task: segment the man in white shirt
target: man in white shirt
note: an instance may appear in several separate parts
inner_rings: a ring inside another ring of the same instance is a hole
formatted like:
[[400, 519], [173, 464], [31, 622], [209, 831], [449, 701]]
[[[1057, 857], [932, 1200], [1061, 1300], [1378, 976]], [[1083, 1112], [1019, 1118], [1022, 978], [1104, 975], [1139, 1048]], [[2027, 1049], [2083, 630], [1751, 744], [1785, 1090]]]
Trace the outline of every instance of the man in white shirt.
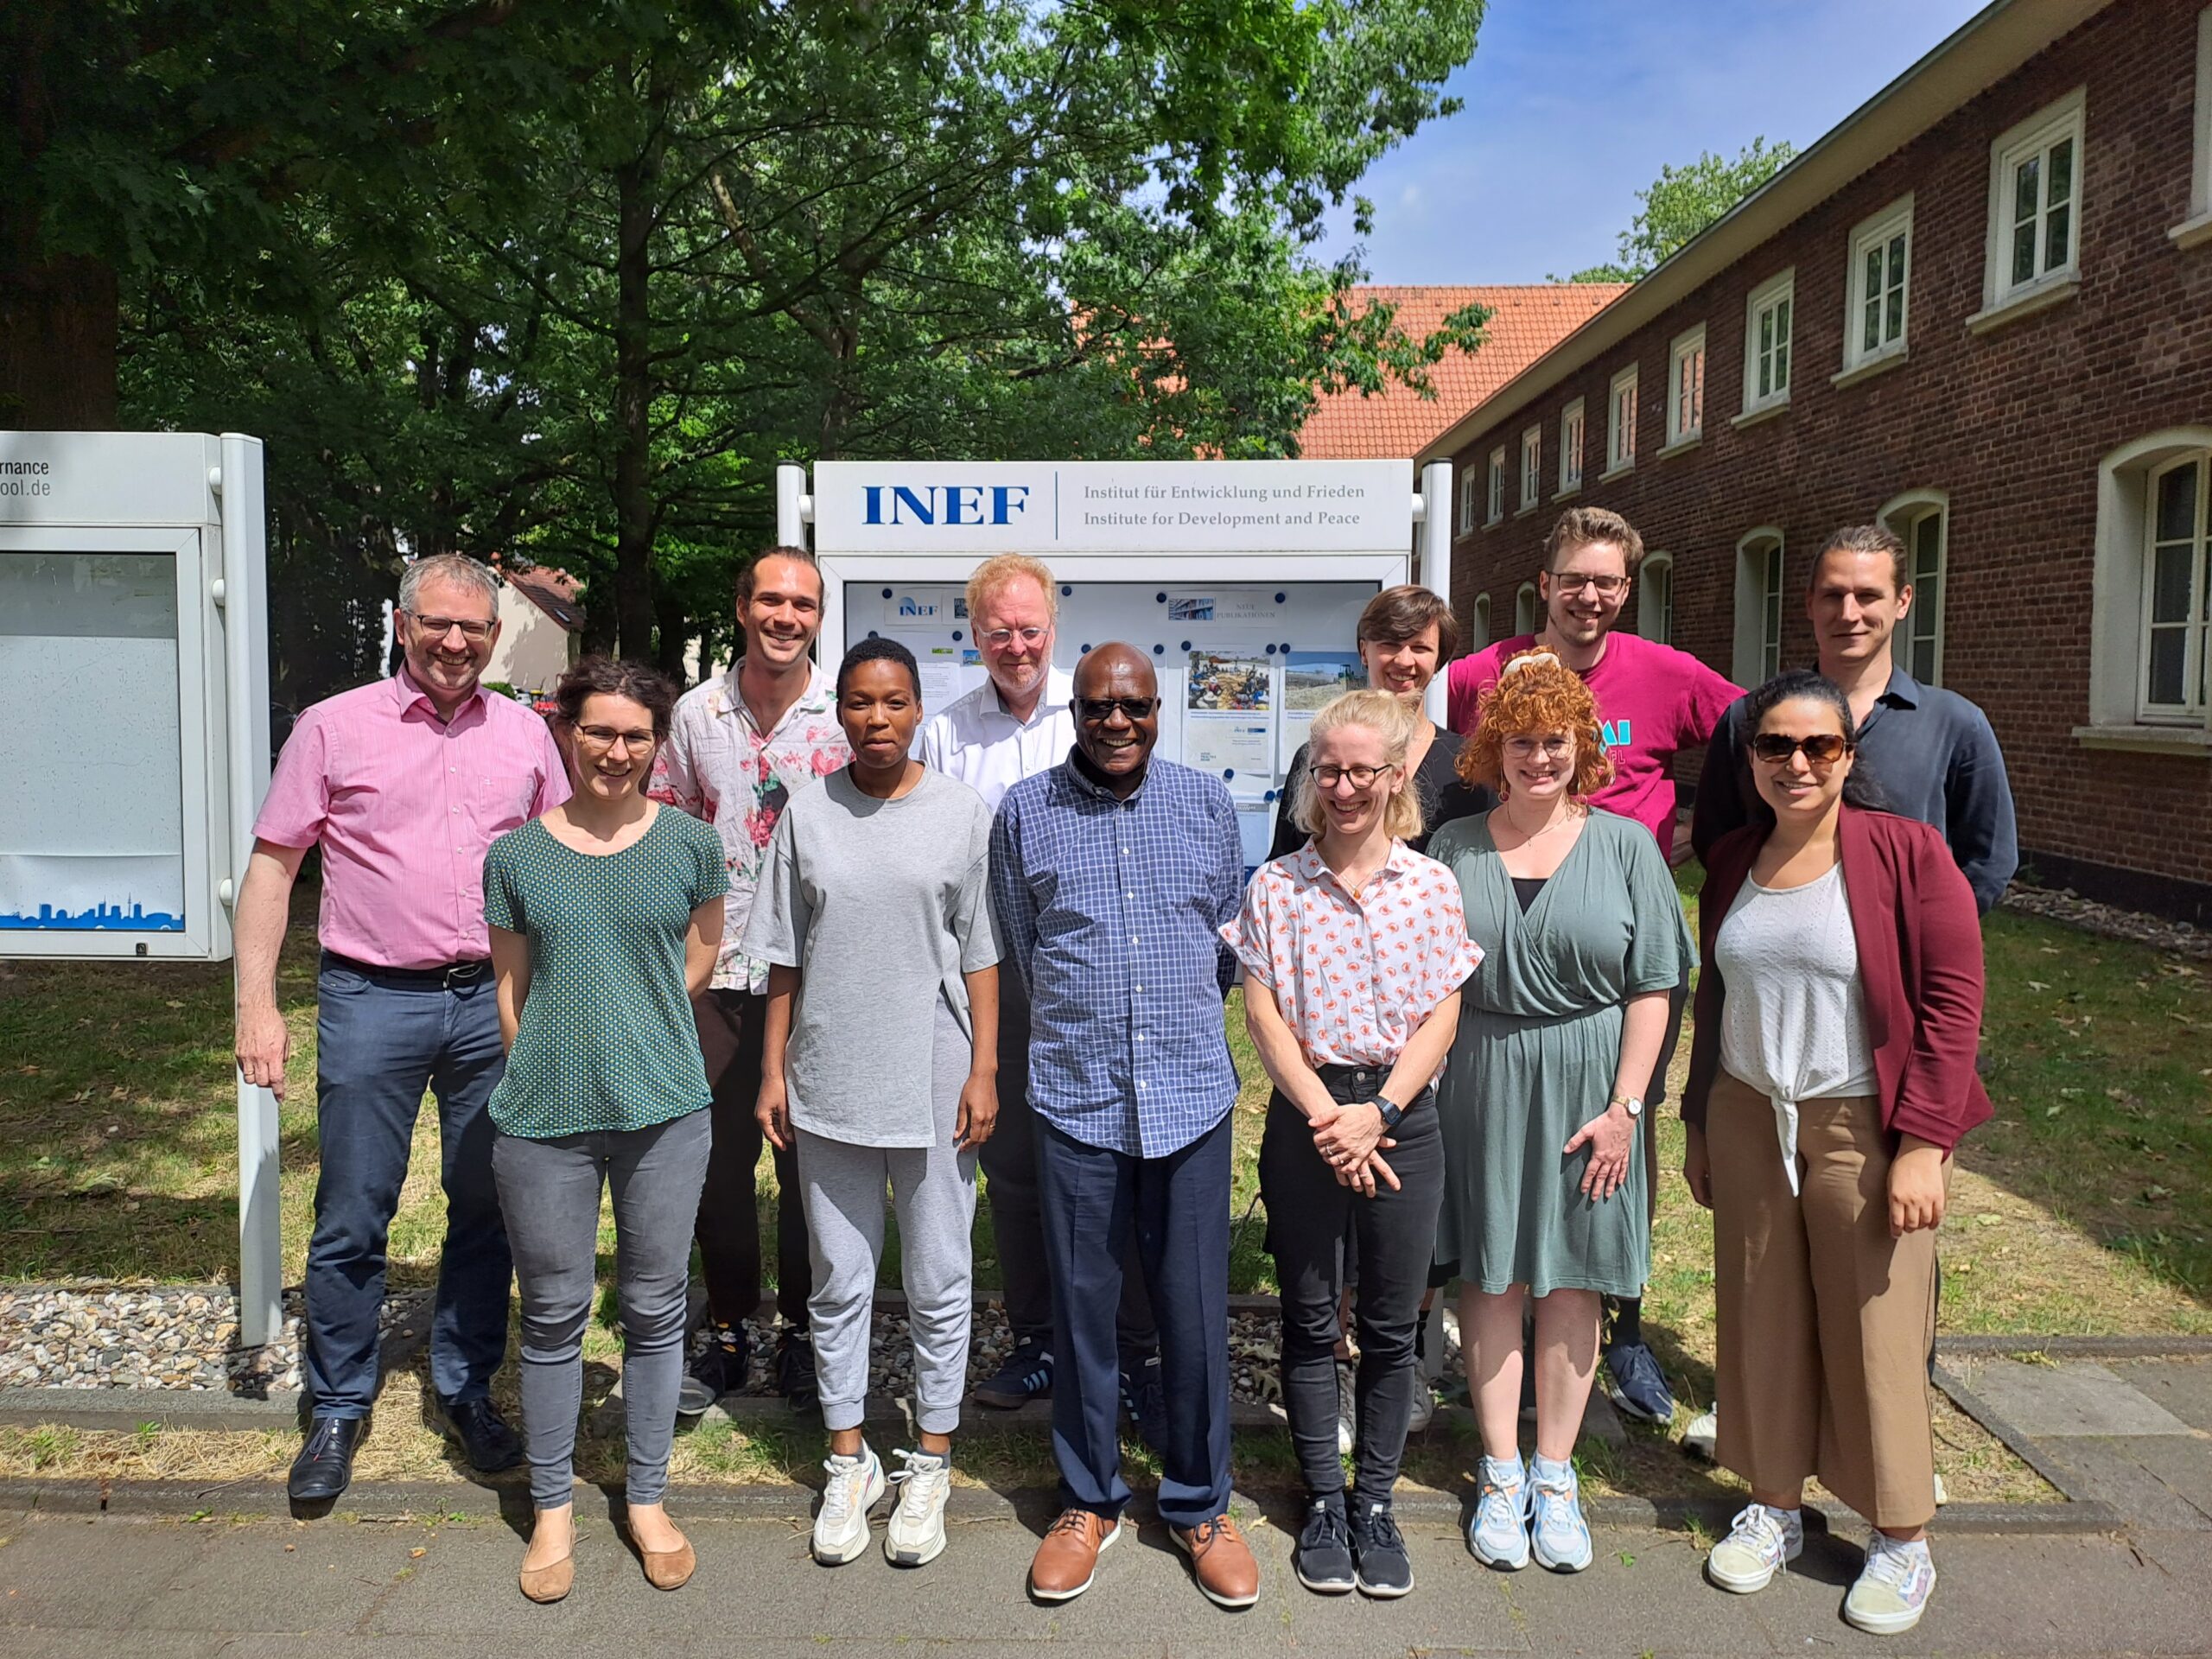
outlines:
[[[973, 572], [965, 591], [969, 620], [988, 675], [984, 683], [927, 718], [918, 738], [918, 757], [927, 766], [965, 782], [995, 810], [1013, 785], [1064, 762], [1075, 741], [1072, 675], [1053, 666], [1058, 586], [1048, 567], [1033, 557], [1008, 554], [988, 559]], [[1052, 1393], [1053, 1309], [1039, 1211], [1033, 1122], [1027, 1095], [1031, 1009], [1019, 975], [1001, 975], [999, 1120], [978, 1155], [986, 1179], [1007, 1314], [1016, 1342], [996, 1375], [976, 1385], [977, 1402], [1008, 1409]], [[1140, 1274], [1127, 1273], [1121, 1324], [1126, 1402], [1141, 1433], [1159, 1421], [1157, 1342]]]

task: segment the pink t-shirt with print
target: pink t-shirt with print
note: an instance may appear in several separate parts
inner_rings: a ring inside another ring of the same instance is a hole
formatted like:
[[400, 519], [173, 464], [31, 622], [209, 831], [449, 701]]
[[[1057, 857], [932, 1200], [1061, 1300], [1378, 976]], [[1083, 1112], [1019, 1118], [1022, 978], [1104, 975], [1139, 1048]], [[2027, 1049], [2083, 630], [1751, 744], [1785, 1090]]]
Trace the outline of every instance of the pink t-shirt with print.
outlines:
[[[1677, 794], [1669, 768], [1677, 750], [1705, 747], [1741, 690], [1688, 652], [1616, 630], [1607, 635], [1603, 656], [1583, 677], [1597, 703], [1604, 737], [1615, 768], [1615, 779], [1592, 797], [1592, 804], [1643, 823], [1671, 859]], [[1452, 729], [1471, 736], [1477, 726], [1478, 701], [1513, 657], [1535, 646], [1535, 636], [1523, 633], [1452, 662], [1447, 675], [1447, 721]]]

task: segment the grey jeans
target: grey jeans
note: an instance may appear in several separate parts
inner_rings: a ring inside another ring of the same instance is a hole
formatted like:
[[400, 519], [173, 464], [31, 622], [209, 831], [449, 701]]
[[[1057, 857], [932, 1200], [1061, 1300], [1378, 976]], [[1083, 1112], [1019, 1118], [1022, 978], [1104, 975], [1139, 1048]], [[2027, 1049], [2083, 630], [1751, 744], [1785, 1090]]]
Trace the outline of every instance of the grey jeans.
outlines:
[[574, 1449], [582, 1402], [582, 1342], [596, 1292], [596, 1251], [602, 1183], [611, 1190], [615, 1219], [617, 1284], [625, 1339], [623, 1390], [628, 1449], [627, 1503], [658, 1503], [664, 1494], [683, 1360], [689, 1262], [694, 1224], [711, 1143], [710, 1114], [702, 1109], [648, 1128], [537, 1140], [500, 1134], [493, 1147], [493, 1167], [514, 1262], [521, 1308], [520, 1391], [534, 1507], [547, 1510], [572, 1502]]

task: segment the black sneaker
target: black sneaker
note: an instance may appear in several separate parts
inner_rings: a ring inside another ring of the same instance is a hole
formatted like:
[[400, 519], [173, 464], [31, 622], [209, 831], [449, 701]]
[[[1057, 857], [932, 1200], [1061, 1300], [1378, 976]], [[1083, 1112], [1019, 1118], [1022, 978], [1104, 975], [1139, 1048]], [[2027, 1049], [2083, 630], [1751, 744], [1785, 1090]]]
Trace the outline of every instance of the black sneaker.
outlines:
[[688, 1367], [681, 1382], [677, 1410], [678, 1417], [698, 1417], [726, 1395], [741, 1392], [747, 1385], [749, 1370], [749, 1345], [743, 1327], [718, 1324], [710, 1325], [705, 1346]]
[[1345, 1519], [1344, 1498], [1340, 1495], [1313, 1499], [1292, 1555], [1293, 1570], [1300, 1583], [1310, 1591], [1323, 1594], [1345, 1594], [1354, 1588], [1356, 1578], [1351, 1537]]
[[1671, 1422], [1675, 1407], [1664, 1375], [1648, 1346], [1640, 1341], [1616, 1343], [1605, 1351], [1603, 1360], [1612, 1385], [1606, 1390], [1618, 1410], [1638, 1421], [1664, 1425]]
[[1124, 1364], [1120, 1373], [1122, 1407], [1133, 1430], [1142, 1442], [1156, 1452], [1161, 1452], [1165, 1432], [1165, 1395], [1160, 1357], [1155, 1355]]
[[1389, 1508], [1385, 1503], [1370, 1503], [1363, 1516], [1355, 1516], [1351, 1528], [1351, 1548], [1356, 1561], [1356, 1586], [1362, 1593], [1375, 1599], [1395, 1599], [1407, 1594], [1414, 1586], [1409, 1557]]
[[1026, 1340], [1017, 1343], [995, 1375], [974, 1387], [973, 1396], [979, 1404], [1000, 1409], [1014, 1409], [1033, 1399], [1049, 1398], [1052, 1393], [1053, 1363], [1052, 1354], [1039, 1343]]
[[779, 1334], [774, 1364], [775, 1385], [796, 1412], [811, 1411], [819, 1404], [814, 1353], [809, 1332], [786, 1329]]

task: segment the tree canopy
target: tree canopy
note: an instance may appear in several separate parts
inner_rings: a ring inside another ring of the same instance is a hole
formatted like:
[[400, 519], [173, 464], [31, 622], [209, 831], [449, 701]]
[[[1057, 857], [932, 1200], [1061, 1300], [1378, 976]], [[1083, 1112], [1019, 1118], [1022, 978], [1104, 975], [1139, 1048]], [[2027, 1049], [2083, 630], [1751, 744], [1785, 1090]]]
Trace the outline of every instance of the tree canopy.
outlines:
[[270, 440], [273, 556], [299, 615], [278, 633], [278, 681], [307, 696], [360, 658], [332, 614], [360, 615], [404, 556], [450, 550], [563, 566], [583, 578], [589, 642], [675, 666], [690, 644], [721, 645], [736, 563], [770, 535], [775, 462], [821, 456], [1074, 456], [1288, 454], [1317, 392], [1423, 378], [1445, 349], [1479, 344], [1478, 309], [1418, 340], [1352, 292], [1358, 265], [1315, 257], [1325, 211], [1349, 201], [1375, 158], [1454, 104], [1443, 81], [1472, 51], [1482, 0], [966, 0], [939, 5], [783, 0], [16, 0], [13, 121], [0, 135], [0, 162], [22, 188], [0, 195], [0, 421], [19, 425], [126, 425], [252, 430]]
[[1685, 166], [1662, 165], [1658, 179], [1637, 198], [1643, 206], [1619, 237], [1617, 261], [1579, 270], [1566, 280], [1580, 283], [1628, 283], [1640, 280], [1786, 166], [1796, 153], [1786, 139], [1770, 147], [1760, 136], [1732, 161], [1709, 150]]

